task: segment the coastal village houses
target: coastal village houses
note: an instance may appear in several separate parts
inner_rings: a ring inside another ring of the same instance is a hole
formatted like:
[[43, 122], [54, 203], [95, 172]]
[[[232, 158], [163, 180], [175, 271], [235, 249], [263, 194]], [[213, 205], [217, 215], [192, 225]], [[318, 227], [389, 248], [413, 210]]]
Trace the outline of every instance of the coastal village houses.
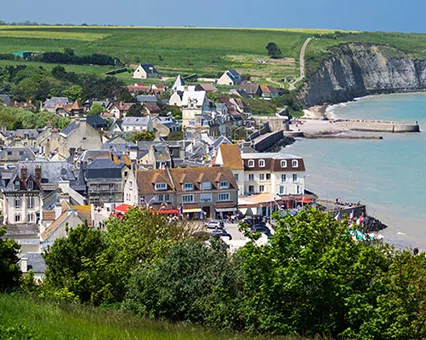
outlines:
[[217, 218], [237, 211], [238, 197], [238, 185], [231, 170], [223, 167], [209, 167], [207, 168], [185, 168], [154, 170], [139, 170], [130, 173], [124, 188], [124, 203], [132, 205], [144, 205], [156, 211], [163, 209], [178, 211], [182, 211], [185, 217], [198, 219], [206, 217], [209, 218]]

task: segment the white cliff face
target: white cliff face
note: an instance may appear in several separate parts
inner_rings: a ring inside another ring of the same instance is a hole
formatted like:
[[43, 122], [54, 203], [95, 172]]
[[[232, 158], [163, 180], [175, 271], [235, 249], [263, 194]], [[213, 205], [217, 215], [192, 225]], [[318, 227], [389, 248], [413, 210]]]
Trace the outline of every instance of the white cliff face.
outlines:
[[426, 89], [426, 60], [413, 59], [396, 50], [393, 55], [403, 55], [399, 57], [391, 56], [392, 48], [374, 45], [354, 43], [347, 43], [334, 48], [332, 56], [322, 62], [320, 67], [302, 87], [299, 93], [299, 97], [307, 107], [318, 105], [339, 103], [370, 94], [385, 93], [421, 91]]

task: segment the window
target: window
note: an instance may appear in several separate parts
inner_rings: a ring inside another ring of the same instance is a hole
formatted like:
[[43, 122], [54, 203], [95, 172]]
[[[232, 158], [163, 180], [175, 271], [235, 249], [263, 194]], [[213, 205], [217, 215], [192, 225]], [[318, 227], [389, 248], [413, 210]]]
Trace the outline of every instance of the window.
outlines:
[[15, 217], [15, 222], [20, 222], [21, 220], [21, 215], [20, 214], [16, 214]]
[[15, 190], [20, 190], [20, 182], [21, 181], [17, 180], [14, 182], [15, 188]]
[[24, 156], [24, 151], [19, 151], [19, 155], [22, 156]]
[[254, 181], [254, 174], [249, 174], [249, 181]]
[[21, 206], [21, 199], [17, 197], [14, 199], [14, 205], [15, 209], [19, 209]]
[[254, 186], [252, 185], [251, 184], [248, 188], [248, 192], [251, 194], [252, 193], [254, 193]]
[[34, 186], [33, 184], [34, 184], [32, 180], [29, 180], [27, 184], [27, 186], [29, 190], [33, 190]]
[[182, 195], [182, 202], [185, 203], [193, 203], [194, 201], [194, 195]]
[[259, 176], [259, 180], [264, 180], [265, 179], [265, 175], [264, 174], [260, 174]]
[[208, 194], [200, 194], [200, 202], [212, 202], [212, 194], [210, 193]]
[[184, 183], [183, 186], [183, 190], [188, 191], [193, 190], [193, 183]]
[[169, 194], [165, 194], [163, 195], [164, 194], [158, 196], [158, 202], [168, 202], [169, 200]]
[[34, 214], [30, 213], [29, 213], [27, 217], [27, 222], [34, 222]]
[[238, 174], [234, 174], [234, 178], [236, 182], [237, 181], [238, 183], [239, 178]]
[[298, 161], [297, 160], [293, 160], [292, 163], [292, 167], [298, 167]]
[[293, 176], [293, 182], [297, 182], [298, 180], [298, 175], [297, 174], [293, 174], [292, 178]]
[[281, 160], [281, 168], [286, 168], [287, 166], [287, 161], [285, 160]]
[[266, 174], [266, 180], [270, 180], [271, 178], [271, 174], [267, 173], [269, 174]]
[[12, 151], [8, 151], [7, 154], [9, 156], [13, 155], [12, 154]]
[[260, 185], [259, 188], [259, 192], [264, 192], [265, 190], [264, 185]]
[[212, 189], [212, 185], [211, 182], [202, 182], [201, 188], [203, 189], [201, 190], [208, 190]]
[[167, 183], [156, 183], [155, 186], [155, 190], [167, 190]]
[[281, 174], [281, 182], [286, 182], [287, 180], [287, 175], [285, 174]]
[[301, 188], [298, 184], [296, 189], [297, 193], [297, 194], [301, 194]]
[[27, 200], [27, 205], [28, 209], [30, 209], [34, 208], [34, 198], [32, 197], [28, 197]]
[[281, 195], [285, 195], [286, 193], [286, 187], [284, 186], [280, 186], [279, 189], [279, 194]]
[[261, 159], [260, 161], [259, 159], [259, 167], [265, 167], [265, 160]]
[[229, 182], [227, 181], [221, 181], [219, 186], [220, 186], [221, 189], [224, 189], [229, 188]]
[[218, 201], [229, 201], [230, 199], [230, 193], [219, 193], [218, 197]]
[[254, 167], [254, 160], [249, 160], [248, 163], [249, 168], [250, 167]]

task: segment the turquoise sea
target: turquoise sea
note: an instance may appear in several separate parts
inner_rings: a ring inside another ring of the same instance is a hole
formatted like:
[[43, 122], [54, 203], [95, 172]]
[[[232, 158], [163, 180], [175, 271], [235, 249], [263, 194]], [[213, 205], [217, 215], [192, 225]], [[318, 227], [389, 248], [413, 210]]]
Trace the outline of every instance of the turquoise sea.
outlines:
[[[390, 227], [382, 232], [387, 240], [399, 246], [411, 246], [426, 249], [426, 132], [416, 134], [399, 134], [371, 133], [383, 136], [385, 140], [330, 140], [326, 139], [308, 140], [301, 140], [286, 148], [286, 151], [304, 157], [307, 169], [306, 188], [315, 192], [322, 198], [333, 199], [340, 198], [344, 201], [360, 201], [367, 204], [369, 214], [376, 217]], [[351, 102], [330, 107], [328, 111], [337, 117], [348, 118], [394, 120], [410, 123], [418, 121], [422, 129], [426, 131], [426, 94], [396, 94], [392, 95], [371, 96]]]

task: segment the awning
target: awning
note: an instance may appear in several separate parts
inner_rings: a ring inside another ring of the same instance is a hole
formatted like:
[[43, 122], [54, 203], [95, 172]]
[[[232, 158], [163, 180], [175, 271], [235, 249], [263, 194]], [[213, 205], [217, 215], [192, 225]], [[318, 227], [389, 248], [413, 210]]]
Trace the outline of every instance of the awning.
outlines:
[[227, 208], [216, 208], [214, 209], [218, 212], [236, 212], [237, 210], [237, 208], [235, 207], [231, 207]]
[[193, 213], [200, 212], [203, 210], [200, 208], [189, 208], [187, 209], [183, 209], [183, 213]]
[[130, 208], [134, 208], [133, 207], [132, 205], [124, 204], [124, 203], [116, 207], [115, 208], [114, 210], [120, 213], [127, 213], [127, 212]]
[[162, 209], [158, 210], [154, 210], [153, 212], [159, 214], [175, 214], [180, 215], [180, 213], [178, 209]]

